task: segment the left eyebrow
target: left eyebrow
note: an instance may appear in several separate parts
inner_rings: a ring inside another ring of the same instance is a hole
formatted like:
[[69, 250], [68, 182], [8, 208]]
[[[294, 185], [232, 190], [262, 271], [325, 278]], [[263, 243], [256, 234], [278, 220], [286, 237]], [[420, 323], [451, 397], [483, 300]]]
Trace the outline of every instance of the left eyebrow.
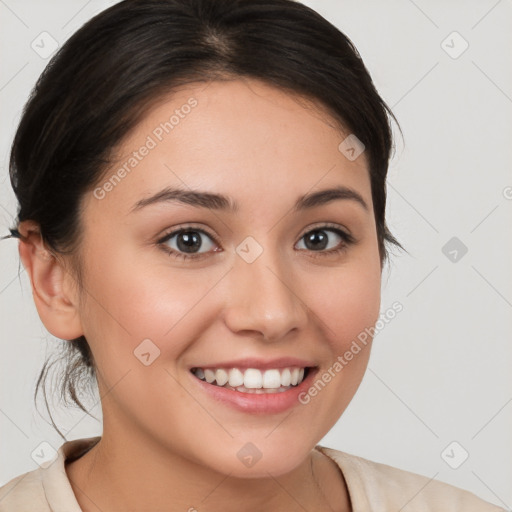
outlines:
[[369, 211], [369, 207], [361, 195], [355, 190], [345, 186], [339, 186], [337, 187], [323, 190], [301, 196], [296, 202], [294, 208], [295, 211], [299, 211], [323, 205], [336, 200], [350, 200], [354, 201], [361, 206], [367, 211]]
[[[239, 204], [234, 200], [226, 195], [195, 190], [186, 190], [177, 188], [168, 187], [151, 196], [137, 201], [130, 210], [130, 213], [141, 209], [149, 205], [175, 201], [201, 208], [206, 208], [214, 210], [223, 210], [231, 213], [235, 213], [239, 211]], [[367, 211], [369, 211], [369, 207], [361, 195], [353, 189], [343, 186], [339, 186], [334, 188], [326, 189], [304, 195], [298, 198], [294, 206], [294, 211], [301, 211], [326, 204], [336, 200], [353, 200]]]

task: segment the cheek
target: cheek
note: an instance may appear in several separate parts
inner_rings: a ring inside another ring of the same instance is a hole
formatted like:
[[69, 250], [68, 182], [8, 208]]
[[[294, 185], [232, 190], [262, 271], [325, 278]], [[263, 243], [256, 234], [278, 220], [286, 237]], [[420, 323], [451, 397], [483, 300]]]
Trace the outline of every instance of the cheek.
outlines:
[[304, 294], [311, 308], [319, 319], [319, 324], [323, 329], [323, 335], [330, 344], [334, 354], [339, 355], [347, 350], [351, 344], [361, 333], [365, 333], [368, 328], [374, 325], [378, 318], [380, 309], [381, 283], [380, 263], [374, 257], [371, 261], [367, 262], [362, 259], [355, 264], [340, 268], [331, 272], [320, 274], [314, 281], [316, 285], [304, 290]]
[[326, 433], [338, 419], [353, 398], [363, 378], [369, 359], [372, 341], [372, 328], [379, 317], [380, 307], [381, 279], [380, 262], [373, 257], [369, 262], [361, 258], [357, 264], [348, 265], [315, 280], [315, 287], [310, 287], [307, 293], [307, 300], [317, 320], [317, 324], [322, 330], [322, 336], [329, 347], [329, 354], [324, 365], [319, 371], [307, 394], [302, 401], [315, 417], [322, 418]]
[[98, 366], [112, 375], [112, 380], [122, 375], [129, 368], [138, 368], [142, 362], [138, 357], [141, 350], [148, 352], [157, 367], [164, 359], [169, 366], [178, 359], [191, 340], [198, 339], [211, 319], [206, 316], [203, 300], [222, 275], [217, 272], [205, 272], [199, 277], [198, 272], [185, 269], [171, 268], [165, 264], [165, 256], [163, 263], [145, 262], [144, 258], [133, 254], [133, 249], [130, 257], [130, 251], [110, 251], [97, 254], [96, 261], [101, 260], [101, 265], [90, 265], [86, 276], [87, 290], [86, 319], [84, 323], [85, 336], [89, 340]]
[[351, 276], [346, 281], [330, 303], [326, 307], [326, 322], [330, 322], [330, 326], [334, 337], [329, 337], [336, 346], [336, 353], [346, 350], [353, 340], [355, 340], [370, 327], [374, 325], [379, 315], [380, 303], [380, 281], [369, 280], [367, 276], [357, 281]]

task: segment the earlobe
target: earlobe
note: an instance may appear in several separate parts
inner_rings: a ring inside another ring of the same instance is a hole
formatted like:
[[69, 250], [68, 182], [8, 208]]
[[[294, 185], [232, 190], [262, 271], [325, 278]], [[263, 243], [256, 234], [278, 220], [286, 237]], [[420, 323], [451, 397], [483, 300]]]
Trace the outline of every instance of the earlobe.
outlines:
[[40, 233], [37, 223], [30, 221], [22, 221], [18, 227], [21, 237], [19, 243], [19, 254], [30, 280], [34, 301], [41, 320], [49, 332], [58, 338], [68, 340], [76, 338], [83, 334], [78, 307], [78, 298], [75, 291], [78, 287], [69, 285], [74, 283], [74, 278], [59, 259], [46, 247]]

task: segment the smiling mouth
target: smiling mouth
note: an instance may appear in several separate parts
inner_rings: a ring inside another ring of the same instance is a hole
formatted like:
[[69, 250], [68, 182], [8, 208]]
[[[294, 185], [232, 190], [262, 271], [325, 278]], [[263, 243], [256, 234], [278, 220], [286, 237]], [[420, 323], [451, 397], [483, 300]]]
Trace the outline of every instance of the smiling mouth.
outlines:
[[266, 394], [275, 393], [281, 393], [298, 386], [307, 376], [311, 368], [309, 367], [291, 367], [260, 370], [256, 368], [238, 369], [240, 368], [196, 368], [190, 370], [195, 377], [212, 385], [229, 389], [243, 393]]

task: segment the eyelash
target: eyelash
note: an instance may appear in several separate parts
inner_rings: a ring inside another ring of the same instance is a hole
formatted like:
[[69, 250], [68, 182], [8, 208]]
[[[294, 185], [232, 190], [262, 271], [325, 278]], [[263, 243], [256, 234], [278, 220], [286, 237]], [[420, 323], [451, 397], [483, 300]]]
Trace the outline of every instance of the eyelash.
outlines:
[[[156, 242], [167, 254], [178, 259], [189, 260], [197, 260], [207, 256], [211, 252], [194, 254], [182, 253], [169, 248], [165, 243], [176, 235], [186, 232], [195, 232], [204, 234], [211, 238], [216, 245], [220, 245], [215, 236], [201, 228], [197, 228], [193, 226], [186, 226], [174, 230], [166, 234]], [[353, 236], [340, 229], [337, 225], [329, 224], [325, 224], [311, 229], [303, 234], [299, 239], [300, 241], [307, 235], [313, 232], [320, 231], [331, 231], [338, 235], [343, 240], [337, 248], [323, 251], [311, 251], [306, 249], [307, 252], [311, 252], [314, 258], [330, 256], [341, 253], [347, 249], [349, 245], [355, 244], [355, 240]]]

